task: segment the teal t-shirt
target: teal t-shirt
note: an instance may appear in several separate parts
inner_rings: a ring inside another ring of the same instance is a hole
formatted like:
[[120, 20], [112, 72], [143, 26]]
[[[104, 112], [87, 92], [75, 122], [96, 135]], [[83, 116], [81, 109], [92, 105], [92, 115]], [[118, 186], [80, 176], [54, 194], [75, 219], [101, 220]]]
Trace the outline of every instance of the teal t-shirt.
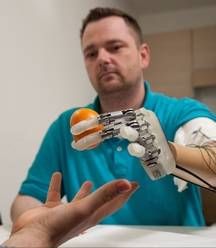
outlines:
[[[105, 141], [94, 149], [81, 152], [74, 150], [71, 146], [72, 137], [70, 131], [69, 120], [75, 108], [61, 114], [57, 120], [53, 122], [46, 134], [25, 180], [22, 184], [19, 193], [37, 198], [43, 202], [45, 201], [50, 179], [53, 172], [60, 171], [63, 177], [61, 197], [65, 196], [69, 202], [72, 199], [84, 181], [89, 180], [93, 182], [95, 189], [112, 180], [119, 178], [125, 178], [132, 181], [137, 181], [140, 187], [124, 206], [114, 214], [106, 218], [101, 222], [104, 224], [148, 225], [174, 225], [199, 226], [205, 224], [201, 204], [199, 188], [191, 184], [182, 193], [178, 193], [176, 187], [173, 182], [173, 176], [168, 176], [156, 181], [151, 181], [142, 167], [138, 159], [129, 155], [127, 149], [128, 141], [122, 139], [114, 138]], [[145, 92], [144, 107], [155, 112], [165, 133], [166, 137], [169, 141], [173, 141], [175, 133], [180, 126], [192, 119], [198, 117], [207, 117], [216, 121], [216, 116], [204, 105], [192, 99], [187, 98], [179, 99], [169, 97], [159, 93], [155, 93], [151, 91], [149, 84], [145, 81]], [[97, 97], [95, 102], [87, 106], [99, 111], [99, 101]]]

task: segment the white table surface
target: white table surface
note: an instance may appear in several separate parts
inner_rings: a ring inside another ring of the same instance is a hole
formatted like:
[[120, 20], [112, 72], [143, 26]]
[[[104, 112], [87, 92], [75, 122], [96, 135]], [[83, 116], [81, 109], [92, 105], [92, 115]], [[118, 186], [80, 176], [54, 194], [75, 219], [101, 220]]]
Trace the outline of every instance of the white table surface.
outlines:
[[[162, 227], [140, 226], [129, 226], [107, 225], [99, 225], [90, 229], [83, 234], [68, 241], [60, 247], [216, 247], [216, 226], [201, 228], [177, 227]], [[0, 243], [7, 239], [9, 235], [9, 229], [4, 227], [0, 227]]]

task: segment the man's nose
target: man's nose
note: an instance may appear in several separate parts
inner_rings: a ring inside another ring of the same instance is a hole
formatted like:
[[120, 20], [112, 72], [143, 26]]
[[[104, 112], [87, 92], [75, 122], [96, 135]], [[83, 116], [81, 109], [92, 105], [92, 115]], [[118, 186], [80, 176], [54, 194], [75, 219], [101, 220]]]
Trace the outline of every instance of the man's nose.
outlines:
[[98, 61], [100, 65], [106, 64], [110, 62], [110, 54], [106, 49], [102, 48], [98, 51]]

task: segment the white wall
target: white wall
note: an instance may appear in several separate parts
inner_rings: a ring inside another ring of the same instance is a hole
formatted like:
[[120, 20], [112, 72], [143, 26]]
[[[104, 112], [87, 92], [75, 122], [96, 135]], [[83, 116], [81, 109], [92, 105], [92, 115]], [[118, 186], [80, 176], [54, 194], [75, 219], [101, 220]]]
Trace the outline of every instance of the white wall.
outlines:
[[[189, 9], [181, 10], [170, 11], [161, 13], [149, 14], [144, 15], [140, 13], [137, 19], [142, 27], [142, 29], [144, 34], [150, 34], [164, 32], [168, 32], [187, 29], [194, 28], [209, 26], [216, 24], [216, 1], [215, 4], [209, 7], [199, 7]], [[133, 11], [135, 13], [135, 7]]]
[[89, 9], [98, 5], [103, 6], [113, 6], [118, 7], [121, 3], [113, 0], [108, 2], [100, 0], [89, 1], [57, 0], [0, 0], [0, 109], [1, 117], [0, 140], [0, 165], [1, 167], [0, 178], [1, 185], [0, 190], [0, 211], [3, 215], [4, 223], [9, 223], [9, 207], [13, 198], [14, 198], [21, 182], [26, 175], [27, 169], [30, 165], [46, 130], [52, 121], [57, 117], [60, 112], [73, 106], [85, 104], [92, 100], [95, 94], [90, 85], [85, 72], [80, 48], [79, 37], [79, 30], [81, 26], [81, 21], [87, 13]]

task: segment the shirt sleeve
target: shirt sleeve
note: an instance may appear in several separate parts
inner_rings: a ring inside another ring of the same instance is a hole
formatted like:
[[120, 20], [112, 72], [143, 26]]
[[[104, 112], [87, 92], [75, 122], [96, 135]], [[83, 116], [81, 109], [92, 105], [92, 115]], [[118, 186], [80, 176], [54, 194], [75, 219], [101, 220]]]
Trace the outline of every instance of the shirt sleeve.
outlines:
[[185, 124], [189, 121], [196, 118], [201, 117], [205, 117], [214, 121], [216, 121], [216, 115], [212, 110], [208, 108], [208, 106], [198, 101], [191, 98], [183, 98], [182, 101], [179, 101], [179, 107], [177, 104], [176, 109], [178, 109], [178, 113], [177, 117], [179, 121], [178, 123], [179, 127], [183, 126]]
[[192, 120], [188, 122], [178, 129], [175, 136], [174, 141], [177, 143], [184, 145], [193, 144], [200, 145], [211, 140], [216, 140], [216, 122], [208, 118], [204, 117], [200, 117]]
[[50, 127], [47, 132], [44, 138], [37, 154], [32, 164], [32, 165], [28, 171], [26, 179], [23, 182], [18, 194], [31, 196], [41, 201], [41, 202], [45, 202], [48, 189], [50, 180], [52, 175], [54, 171], [60, 171], [61, 149], [59, 125], [58, 121], [55, 121]]
[[172, 103], [175, 104], [174, 108], [167, 110], [169, 111], [166, 125], [168, 126], [170, 134], [171, 134], [171, 139], [169, 140], [174, 140], [177, 130], [183, 126], [190, 121], [197, 118], [207, 118], [213, 121], [216, 121], [216, 116], [211, 109], [210, 109], [204, 104], [196, 100], [189, 98], [184, 98], [182, 99]]

